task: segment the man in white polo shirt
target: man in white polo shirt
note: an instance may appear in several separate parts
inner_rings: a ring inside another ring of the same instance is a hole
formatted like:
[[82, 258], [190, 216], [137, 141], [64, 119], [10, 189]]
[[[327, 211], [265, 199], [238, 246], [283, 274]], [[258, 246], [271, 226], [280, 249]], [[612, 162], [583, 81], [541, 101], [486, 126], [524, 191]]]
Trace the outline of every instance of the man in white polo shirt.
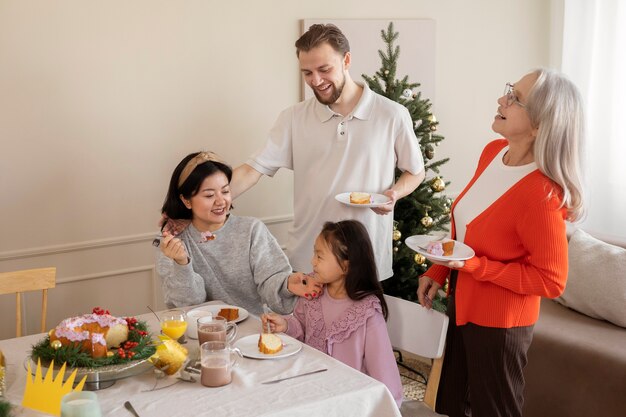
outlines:
[[[393, 220], [392, 212], [396, 200], [410, 194], [424, 180], [424, 164], [408, 110], [403, 106], [371, 91], [367, 85], [353, 81], [348, 71], [351, 60], [348, 41], [335, 25], [314, 25], [296, 42], [297, 54], [304, 79], [316, 96], [282, 111], [271, 130], [265, 147], [234, 170], [231, 187], [234, 198], [256, 184], [262, 175], [273, 176], [281, 167], [294, 171], [294, 221], [287, 245], [287, 254], [294, 270], [309, 271], [314, 242], [325, 221], [352, 219], [360, 220], [367, 228], [373, 245], [380, 280], [392, 277], [392, 242]], [[345, 205], [335, 200], [337, 194], [353, 191], [385, 194], [391, 201], [383, 207], [371, 209]], [[403, 172], [394, 184], [395, 166]]]

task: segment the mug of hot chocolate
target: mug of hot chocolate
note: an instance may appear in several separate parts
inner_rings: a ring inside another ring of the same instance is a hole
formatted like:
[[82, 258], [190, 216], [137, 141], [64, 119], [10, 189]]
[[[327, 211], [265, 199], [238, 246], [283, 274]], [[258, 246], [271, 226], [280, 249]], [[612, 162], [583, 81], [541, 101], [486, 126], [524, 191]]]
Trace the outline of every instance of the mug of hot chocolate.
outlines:
[[209, 341], [204, 343], [200, 346], [201, 368], [201, 384], [208, 387], [219, 387], [232, 383], [232, 370], [237, 362], [237, 357], [243, 357], [238, 348], [231, 347], [228, 342], [222, 341]]
[[233, 341], [237, 334], [237, 325], [233, 322], [229, 322], [224, 318], [220, 316], [205, 316], [197, 319], [197, 326], [198, 340], [200, 345], [208, 341], [220, 341], [230, 343]]

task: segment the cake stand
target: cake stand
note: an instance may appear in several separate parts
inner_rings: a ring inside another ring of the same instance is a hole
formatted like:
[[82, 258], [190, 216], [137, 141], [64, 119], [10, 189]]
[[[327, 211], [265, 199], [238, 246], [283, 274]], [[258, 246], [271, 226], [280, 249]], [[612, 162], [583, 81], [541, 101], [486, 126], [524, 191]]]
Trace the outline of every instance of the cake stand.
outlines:
[[[87, 368], [83, 367], [73, 368], [66, 368], [64, 376], [64, 381], [68, 379], [73, 371], [77, 369], [76, 376], [74, 382], [75, 385], [79, 383], [85, 375], [87, 377], [83, 389], [85, 390], [94, 391], [107, 388], [113, 385], [117, 380], [141, 374], [155, 368], [147, 358], [121, 364], [105, 366], [96, 368]], [[24, 366], [27, 371], [29, 361], [31, 368], [31, 373], [35, 375], [37, 364], [29, 355], [25, 360]], [[53, 377], [55, 378], [62, 365], [58, 366], [55, 364], [53, 372]], [[42, 376], [47, 374], [48, 366], [42, 363]]]

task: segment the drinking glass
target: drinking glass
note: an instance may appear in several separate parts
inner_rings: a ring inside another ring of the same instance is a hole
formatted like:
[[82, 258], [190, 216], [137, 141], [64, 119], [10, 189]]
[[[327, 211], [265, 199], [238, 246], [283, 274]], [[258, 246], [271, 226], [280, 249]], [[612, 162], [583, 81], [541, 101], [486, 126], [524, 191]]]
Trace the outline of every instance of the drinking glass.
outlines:
[[243, 357], [239, 349], [231, 347], [227, 341], [209, 341], [202, 344], [200, 348], [201, 360], [201, 384], [208, 387], [219, 387], [232, 383], [232, 369], [236, 364], [237, 356]]
[[100, 405], [99, 405], [96, 393], [91, 391], [73, 391], [63, 396], [61, 400], [61, 417], [101, 417], [102, 415]]
[[230, 343], [233, 341], [236, 336], [238, 328], [234, 322], [229, 322], [224, 318], [220, 316], [204, 316], [197, 319], [198, 340], [200, 345], [208, 341], [220, 341]]
[[166, 335], [175, 340], [179, 339], [184, 335], [187, 328], [186, 316], [183, 310], [174, 309], [176, 310], [169, 310], [165, 312], [161, 313], [160, 317], [162, 333]]

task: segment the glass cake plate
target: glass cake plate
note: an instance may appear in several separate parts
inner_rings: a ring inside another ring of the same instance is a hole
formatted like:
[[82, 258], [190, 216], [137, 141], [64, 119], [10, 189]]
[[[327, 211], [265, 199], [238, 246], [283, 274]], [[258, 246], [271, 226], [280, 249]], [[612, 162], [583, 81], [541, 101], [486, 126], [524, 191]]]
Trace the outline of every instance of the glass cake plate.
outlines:
[[[117, 380], [141, 374], [155, 368], [149, 360], [146, 358], [121, 364], [104, 366], [95, 368], [78, 367], [78, 368], [66, 368], [64, 376], [64, 381], [68, 379], [73, 371], [77, 369], [77, 373], [73, 384], [78, 384], [86, 374], [87, 376], [84, 387], [85, 390], [94, 391], [110, 387], [114, 384]], [[27, 371], [30, 362], [32, 376], [36, 373], [37, 363], [29, 354], [24, 362], [24, 367]], [[45, 377], [49, 368], [49, 364], [42, 363], [42, 377]], [[55, 364], [53, 372], [53, 377], [55, 378], [62, 365]]]

